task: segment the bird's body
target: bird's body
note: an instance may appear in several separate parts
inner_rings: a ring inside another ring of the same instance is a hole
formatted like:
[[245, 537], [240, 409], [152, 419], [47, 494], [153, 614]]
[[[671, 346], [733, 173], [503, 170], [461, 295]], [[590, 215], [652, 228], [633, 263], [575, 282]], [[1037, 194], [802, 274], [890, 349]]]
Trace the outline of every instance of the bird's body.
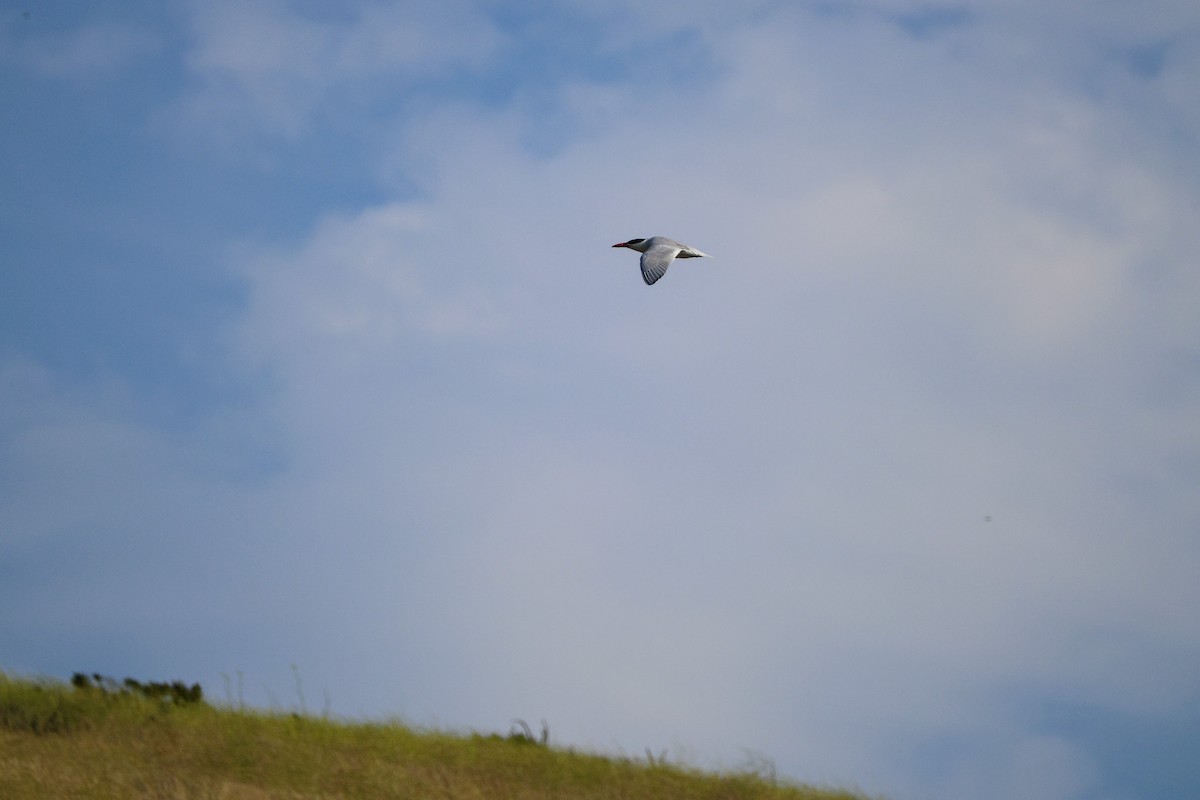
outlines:
[[652, 285], [663, 276], [675, 258], [685, 258], [706, 257], [707, 255], [699, 250], [669, 238], [660, 236], [655, 236], [645, 239], [634, 239], [613, 245], [613, 247], [625, 247], [642, 253], [640, 264], [643, 277], [646, 285]]

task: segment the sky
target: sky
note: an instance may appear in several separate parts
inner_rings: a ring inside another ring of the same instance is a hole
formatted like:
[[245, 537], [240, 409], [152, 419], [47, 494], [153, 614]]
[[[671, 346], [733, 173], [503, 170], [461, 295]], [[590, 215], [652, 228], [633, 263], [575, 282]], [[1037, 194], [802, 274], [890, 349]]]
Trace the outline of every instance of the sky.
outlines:
[[[0, 6], [0, 670], [67, 679], [75, 671], [200, 682], [210, 700], [468, 731], [507, 731], [515, 718], [548, 724], [553, 745], [719, 769], [750, 769], [907, 800], [1139, 800], [1200, 795], [1200, 263], [1200, 10], [1192, 0], [714, 2], [187, 0], [112, 3], [30, 1]], [[635, 254], [609, 245], [654, 234], [673, 237], [714, 256], [677, 262], [655, 287], [642, 284]]]

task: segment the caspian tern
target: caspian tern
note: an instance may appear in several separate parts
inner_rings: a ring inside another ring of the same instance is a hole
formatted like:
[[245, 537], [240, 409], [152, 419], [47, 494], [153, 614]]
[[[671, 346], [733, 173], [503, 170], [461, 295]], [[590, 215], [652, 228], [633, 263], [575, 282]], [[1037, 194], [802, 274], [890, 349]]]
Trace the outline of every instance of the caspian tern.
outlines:
[[647, 285], [652, 285], [662, 277], [675, 258], [685, 258], [706, 257], [706, 254], [694, 248], [666, 237], [654, 236], [647, 239], [637, 238], [611, 246], [628, 248], [642, 253], [640, 263], [643, 278]]

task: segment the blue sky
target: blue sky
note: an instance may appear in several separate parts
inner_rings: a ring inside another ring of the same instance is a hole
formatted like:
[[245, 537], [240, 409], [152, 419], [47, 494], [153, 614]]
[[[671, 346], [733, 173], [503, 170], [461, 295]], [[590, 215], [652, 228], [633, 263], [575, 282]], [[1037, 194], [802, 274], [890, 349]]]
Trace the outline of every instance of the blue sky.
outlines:
[[[695, 765], [734, 768], [772, 760], [782, 775], [906, 798], [1135, 800], [1196, 794], [1200, 719], [1200, 283], [1200, 13], [1192, 2], [501, 3], [221, 2], [11, 3], [0, 9], [0, 270], [0, 667], [16, 673], [199, 680], [216, 700], [240, 680], [249, 703], [295, 708], [297, 673], [309, 709], [469, 730], [507, 730], [512, 719], [547, 720], [556, 743], [638, 756], [648, 747]], [[611, 243], [661, 233], [714, 255], [677, 264], [655, 287], [643, 286], [634, 256]]]

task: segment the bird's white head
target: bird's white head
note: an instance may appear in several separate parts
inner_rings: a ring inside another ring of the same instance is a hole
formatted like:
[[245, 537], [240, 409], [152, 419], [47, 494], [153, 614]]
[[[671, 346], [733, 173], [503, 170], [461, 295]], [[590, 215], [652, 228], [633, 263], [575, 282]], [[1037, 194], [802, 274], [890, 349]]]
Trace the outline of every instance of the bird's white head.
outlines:
[[648, 247], [648, 240], [644, 238], [637, 238], [611, 245], [615, 248], [623, 247], [635, 250], [641, 252], [645, 252]]

